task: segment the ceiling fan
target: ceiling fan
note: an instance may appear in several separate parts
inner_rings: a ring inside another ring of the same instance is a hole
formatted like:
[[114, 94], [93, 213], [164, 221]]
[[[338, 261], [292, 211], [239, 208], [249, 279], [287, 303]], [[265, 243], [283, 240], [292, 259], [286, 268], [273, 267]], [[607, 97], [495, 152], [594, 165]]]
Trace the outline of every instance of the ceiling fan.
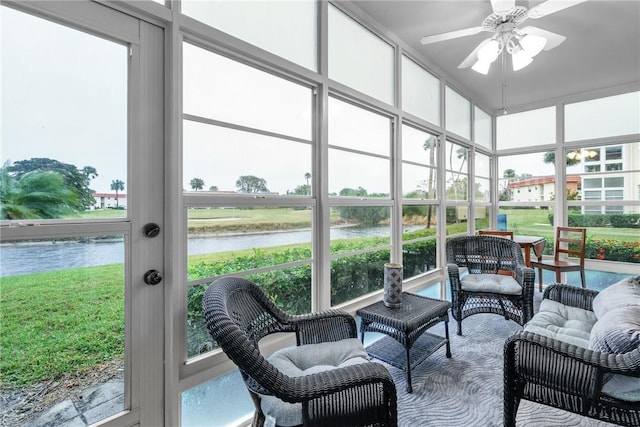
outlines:
[[532, 62], [532, 58], [543, 50], [548, 51], [562, 43], [567, 38], [561, 35], [532, 26], [519, 27], [528, 18], [537, 19], [581, 3], [587, 0], [548, 0], [537, 5], [530, 9], [515, 5], [516, 0], [491, 0], [493, 13], [486, 17], [480, 26], [450, 32], [427, 36], [421, 39], [421, 44], [428, 44], [477, 34], [483, 31], [493, 32], [493, 36], [481, 42], [457, 68], [465, 68], [470, 67], [475, 71], [486, 75], [492, 63], [504, 52], [511, 54], [514, 71], [524, 68]]

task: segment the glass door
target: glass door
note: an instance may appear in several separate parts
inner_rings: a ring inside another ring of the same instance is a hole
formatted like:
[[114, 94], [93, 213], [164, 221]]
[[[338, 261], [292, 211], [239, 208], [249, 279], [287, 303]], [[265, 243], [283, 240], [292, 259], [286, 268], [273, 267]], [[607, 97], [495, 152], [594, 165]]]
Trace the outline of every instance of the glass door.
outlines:
[[163, 140], [162, 29], [96, 3], [25, 2], [0, 6], [2, 69], [0, 200], [0, 397], [8, 404], [1, 408], [3, 421], [13, 425], [163, 425], [163, 229]]

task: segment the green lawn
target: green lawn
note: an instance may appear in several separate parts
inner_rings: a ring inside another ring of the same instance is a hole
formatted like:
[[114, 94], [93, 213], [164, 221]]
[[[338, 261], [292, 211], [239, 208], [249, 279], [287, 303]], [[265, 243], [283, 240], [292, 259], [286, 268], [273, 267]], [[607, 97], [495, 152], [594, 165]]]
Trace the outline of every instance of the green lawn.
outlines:
[[89, 370], [102, 363], [122, 358], [124, 353], [124, 280], [123, 265], [120, 264], [0, 278], [0, 349], [0, 388], [28, 385], [64, 374]]

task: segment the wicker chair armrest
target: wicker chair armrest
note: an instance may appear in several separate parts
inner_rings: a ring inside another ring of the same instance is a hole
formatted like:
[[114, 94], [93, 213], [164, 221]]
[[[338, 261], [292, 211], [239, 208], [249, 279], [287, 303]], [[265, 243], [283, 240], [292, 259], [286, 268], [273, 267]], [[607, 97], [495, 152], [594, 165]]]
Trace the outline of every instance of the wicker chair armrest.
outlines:
[[447, 263], [447, 270], [450, 282], [450, 285], [453, 291], [458, 291], [461, 289], [460, 272], [460, 268], [457, 264], [453, 263]]
[[526, 331], [521, 331], [506, 339], [504, 350], [504, 357], [505, 369], [513, 378], [570, 392], [577, 395], [598, 397], [606, 374], [619, 374], [636, 377], [640, 377], [640, 349], [624, 354], [612, 354], [598, 352]]
[[573, 286], [556, 283], [551, 285], [550, 285], [544, 290], [543, 299], [550, 299], [565, 305], [592, 311], [593, 310], [592, 305], [593, 300], [598, 293], [597, 291], [589, 289], [580, 288]]
[[340, 310], [330, 309], [320, 312], [289, 316], [288, 320], [296, 332], [297, 345], [313, 344], [336, 341], [349, 338], [357, 338], [357, 326], [354, 317], [350, 314]]
[[533, 290], [535, 285], [535, 272], [533, 268], [527, 267], [523, 265], [518, 264], [515, 269], [516, 276], [515, 277], [516, 280], [525, 290], [529, 288]]
[[449, 275], [459, 276], [459, 272], [460, 268], [457, 264], [453, 263], [447, 263], [447, 270]]

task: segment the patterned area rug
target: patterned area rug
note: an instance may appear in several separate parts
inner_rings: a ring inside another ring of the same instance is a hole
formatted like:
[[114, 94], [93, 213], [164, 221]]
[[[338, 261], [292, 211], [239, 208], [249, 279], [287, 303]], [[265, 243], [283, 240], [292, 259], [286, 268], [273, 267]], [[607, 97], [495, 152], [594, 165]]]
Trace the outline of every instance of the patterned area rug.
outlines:
[[[506, 338], [522, 328], [516, 323], [493, 314], [477, 314], [462, 321], [463, 336], [456, 335], [456, 324], [452, 318], [449, 324], [452, 358], [446, 358], [444, 346], [438, 350], [415, 368], [412, 373], [413, 394], [406, 393], [406, 374], [399, 369], [386, 364], [397, 386], [399, 425], [410, 427], [437, 427], [448, 426], [497, 427], [503, 425], [503, 345]], [[517, 427], [610, 427], [614, 425], [523, 400], [517, 414]], [[428, 329], [430, 333], [444, 336], [444, 323]], [[536, 312], [541, 295], [536, 291]]]

